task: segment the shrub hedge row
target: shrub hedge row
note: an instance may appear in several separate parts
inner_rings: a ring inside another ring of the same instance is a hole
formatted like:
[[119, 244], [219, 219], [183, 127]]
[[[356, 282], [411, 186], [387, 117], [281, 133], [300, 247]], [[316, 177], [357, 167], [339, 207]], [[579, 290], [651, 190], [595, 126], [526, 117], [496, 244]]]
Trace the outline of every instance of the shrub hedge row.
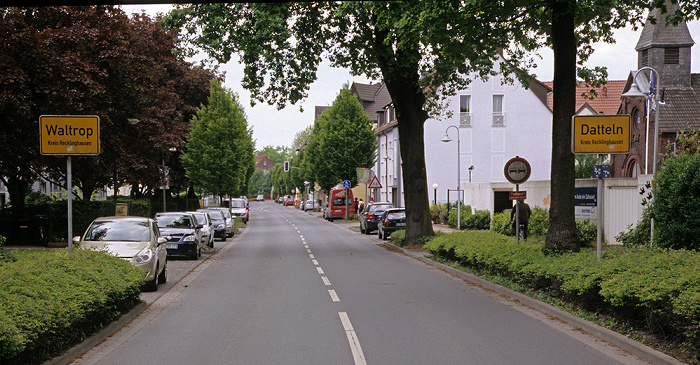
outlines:
[[44, 251], [30, 250], [11, 250], [16, 258], [15, 262], [0, 262], [0, 340], [0, 364], [34, 364], [42, 362], [73, 344], [82, 341], [86, 336], [111, 322], [138, 302], [138, 296], [144, 275], [142, 271], [126, 261], [102, 252], [82, 250], [76, 250], [70, 254], [65, 249]]
[[425, 244], [425, 249], [439, 258], [481, 271], [503, 275], [514, 281], [533, 289], [546, 291], [555, 296], [579, 305], [588, 310], [612, 315], [637, 328], [642, 328], [666, 340], [681, 345], [694, 362], [700, 359], [700, 253], [691, 251], [642, 248], [631, 248], [608, 251], [599, 263], [594, 252], [589, 250], [557, 256], [544, 256], [541, 245], [524, 243], [517, 244], [514, 238], [487, 231], [465, 231], [436, 237]]

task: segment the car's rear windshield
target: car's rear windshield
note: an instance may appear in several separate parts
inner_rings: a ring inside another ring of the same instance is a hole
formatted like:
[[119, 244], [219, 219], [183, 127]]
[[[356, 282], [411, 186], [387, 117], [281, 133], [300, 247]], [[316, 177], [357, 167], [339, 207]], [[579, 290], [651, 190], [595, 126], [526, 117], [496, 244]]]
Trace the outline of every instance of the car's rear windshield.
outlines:
[[208, 210], [207, 212], [209, 213], [210, 217], [210, 218], [218, 220], [223, 220], [224, 218], [220, 210]]
[[232, 200], [231, 203], [231, 207], [234, 208], [245, 208], [246, 205], [244, 201], [242, 200]]
[[406, 211], [399, 211], [395, 212], [389, 212], [387, 215], [387, 219], [402, 219], [406, 217], [405, 212]]
[[87, 241], [125, 241], [134, 242], [151, 241], [150, 232], [148, 222], [128, 221], [106, 221], [102, 222], [94, 222], [90, 227], [85, 235], [84, 240]]
[[202, 224], [206, 223], [207, 219], [206, 221], [205, 213], [193, 213], [198, 222], [198, 223]]
[[389, 204], [385, 204], [387, 205], [374, 205], [370, 206], [369, 211], [369, 212], [373, 213], [382, 212], [386, 210], [386, 209], [393, 208], [393, 205]]
[[155, 217], [157, 224], [159, 228], [194, 228], [194, 225], [190, 216], [184, 215], [172, 215], [163, 215]]

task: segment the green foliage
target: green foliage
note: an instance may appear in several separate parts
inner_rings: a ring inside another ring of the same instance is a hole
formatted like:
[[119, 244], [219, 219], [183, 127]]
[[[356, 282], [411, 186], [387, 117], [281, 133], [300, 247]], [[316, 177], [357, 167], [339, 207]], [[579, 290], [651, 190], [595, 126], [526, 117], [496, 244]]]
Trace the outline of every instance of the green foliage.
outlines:
[[193, 128], [188, 136], [188, 142], [187, 149], [181, 156], [182, 163], [190, 180], [194, 183], [196, 187], [206, 192], [221, 196], [226, 195], [238, 196], [247, 191], [248, 182], [254, 170], [254, 163], [252, 133], [249, 129], [244, 110], [238, 101], [236, 95], [222, 86], [217, 81], [212, 80], [208, 105], [200, 107], [192, 121]]
[[648, 204], [643, 208], [642, 217], [633, 228], [633, 225], [628, 226], [627, 231], [621, 232], [614, 238], [621, 243], [626, 247], [633, 247], [646, 246], [650, 244], [651, 220], [651, 215], [653, 211], [653, 204]]
[[144, 273], [129, 262], [102, 252], [77, 250], [70, 254], [65, 250], [55, 251], [25, 250], [17, 252], [17, 262], [0, 265], [0, 352], [0, 361], [4, 364], [21, 364], [42, 362], [73, 344], [83, 340], [85, 334], [89, 334], [108, 324], [137, 303], [140, 287], [143, 283]]
[[431, 205], [430, 209], [431, 215], [431, 219], [433, 223], [438, 224], [446, 223], [446, 220], [443, 220], [443, 216], [444, 218], [448, 213], [446, 206], [443, 204], [437, 203], [439, 204]]
[[700, 206], [700, 155], [683, 155], [665, 161], [658, 173], [653, 187], [655, 227], [654, 236], [654, 244], [663, 247], [678, 249], [682, 248], [700, 250], [700, 214], [697, 213]]
[[583, 220], [576, 220], [576, 228], [580, 243], [582, 247], [588, 247], [593, 243], [597, 243], [597, 223], [591, 223], [589, 219]]
[[[468, 205], [461, 205], [460, 216], [461, 221], [460, 226], [464, 229], [466, 221], [472, 214], [472, 208]], [[456, 206], [448, 212], [447, 225], [452, 228], [457, 228], [457, 214], [458, 216], [457, 206]]]
[[16, 261], [16, 258], [11, 254], [6, 251], [3, 246], [6, 240], [6, 238], [2, 236], [0, 236], [0, 265], [5, 262], [12, 262]]
[[511, 223], [510, 213], [502, 212], [504, 213], [497, 213], [492, 216], [490, 227], [490, 231], [493, 232], [508, 236], [514, 236]]
[[608, 250], [602, 261], [597, 262], [595, 252], [590, 250], [562, 255], [545, 256], [540, 244], [524, 243], [516, 244], [514, 238], [486, 231], [465, 231], [434, 238], [423, 247], [437, 257], [485, 272], [502, 274], [529, 288], [548, 291], [552, 295], [574, 302], [584, 307], [613, 314], [660, 336], [668, 335], [670, 340], [680, 343], [693, 353], [697, 360], [700, 345], [700, 329], [697, 325], [700, 314], [700, 264], [700, 253], [681, 250], [637, 249]]
[[392, 232], [389, 238], [390, 241], [394, 244], [400, 246], [402, 246], [405, 239], [405, 230], [397, 230], [399, 231]]
[[30, 191], [25, 197], [25, 205], [46, 204], [47, 204], [54, 201], [54, 198], [52, 196], [36, 191]]
[[464, 221], [463, 225], [463, 229], [472, 230], [490, 230], [490, 212], [487, 210], [477, 210], [472, 214]]
[[537, 206], [533, 206], [531, 209], [531, 213], [530, 220], [528, 226], [528, 231], [530, 236], [539, 236], [543, 237], [546, 235], [549, 225], [549, 211], [542, 207]]

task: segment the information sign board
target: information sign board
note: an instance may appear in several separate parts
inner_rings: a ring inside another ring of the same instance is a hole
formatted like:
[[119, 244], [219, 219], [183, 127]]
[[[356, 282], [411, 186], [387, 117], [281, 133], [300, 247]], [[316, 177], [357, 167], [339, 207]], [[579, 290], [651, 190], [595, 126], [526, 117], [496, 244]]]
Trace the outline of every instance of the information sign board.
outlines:
[[46, 155], [98, 155], [100, 152], [100, 141], [99, 120], [99, 116], [66, 116], [44, 115], [40, 117], [40, 146], [41, 154]]
[[604, 154], [629, 153], [630, 149], [631, 123], [631, 119], [630, 115], [585, 115], [572, 117], [572, 138], [571, 145], [573, 154]]

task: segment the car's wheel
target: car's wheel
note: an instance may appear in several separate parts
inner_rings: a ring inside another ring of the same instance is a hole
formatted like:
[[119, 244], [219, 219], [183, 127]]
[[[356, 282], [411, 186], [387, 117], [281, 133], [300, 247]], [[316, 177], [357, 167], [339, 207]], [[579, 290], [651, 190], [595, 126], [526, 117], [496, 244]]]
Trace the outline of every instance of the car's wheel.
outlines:
[[167, 281], [167, 263], [163, 268], [162, 272], [158, 275], [158, 283], [161, 284], [165, 284]]
[[386, 240], [388, 239], [388, 235], [387, 235], [386, 231], [383, 231], [381, 236], [382, 240]]
[[362, 224], [361, 222], [360, 224], [360, 231], [361, 233], [365, 233], [365, 229], [363, 225]]
[[144, 286], [144, 290], [147, 291], [157, 291], [158, 285], [158, 275], [156, 274], [152, 280], [145, 283]]
[[381, 239], [383, 238], [381, 228], [379, 228], [378, 231], [378, 238]]
[[365, 227], [364, 233], [367, 235], [371, 234], [371, 229], [370, 231], [369, 227]]

